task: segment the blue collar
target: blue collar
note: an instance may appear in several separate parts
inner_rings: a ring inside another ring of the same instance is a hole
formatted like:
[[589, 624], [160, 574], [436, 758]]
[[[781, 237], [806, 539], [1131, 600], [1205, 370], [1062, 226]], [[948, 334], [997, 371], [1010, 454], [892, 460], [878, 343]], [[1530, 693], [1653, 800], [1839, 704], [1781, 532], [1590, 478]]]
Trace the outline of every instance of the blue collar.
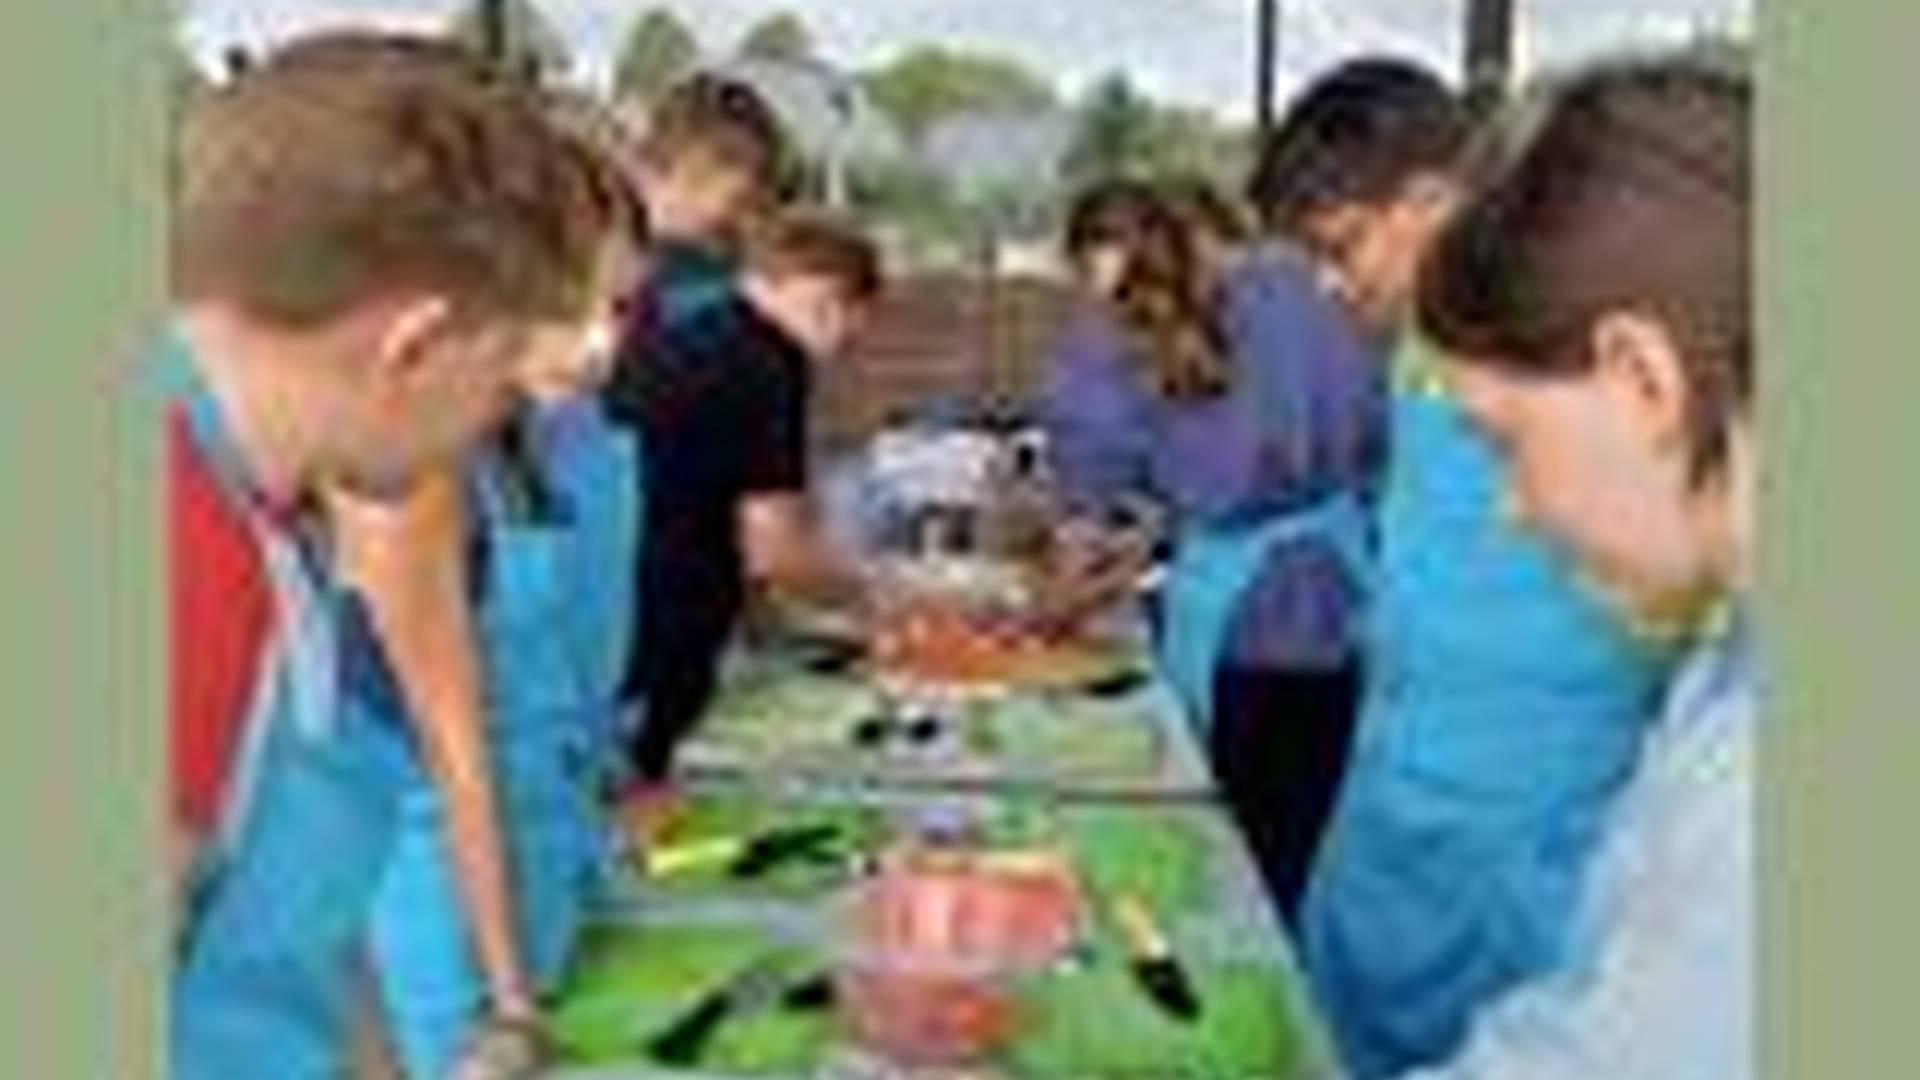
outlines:
[[169, 324], [160, 341], [156, 375], [163, 396], [184, 410], [189, 436], [214, 475], [217, 484], [239, 512], [265, 530], [291, 542], [306, 567], [320, 579], [328, 577], [319, 569], [327, 564], [325, 545], [309, 521], [293, 518], [265, 495], [244, 457], [224, 411], [195, 366], [193, 346], [177, 320]]

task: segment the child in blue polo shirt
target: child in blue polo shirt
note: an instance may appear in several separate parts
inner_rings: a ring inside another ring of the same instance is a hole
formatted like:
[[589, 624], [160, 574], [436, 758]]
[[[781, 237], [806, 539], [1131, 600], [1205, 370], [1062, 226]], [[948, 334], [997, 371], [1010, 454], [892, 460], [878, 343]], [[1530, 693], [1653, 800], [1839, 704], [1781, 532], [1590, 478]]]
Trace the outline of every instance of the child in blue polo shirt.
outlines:
[[[186, 1080], [343, 1075], [355, 973], [380, 872], [392, 841], [399, 789], [381, 762], [379, 728], [343, 706], [358, 610], [333, 576], [333, 531], [319, 504], [327, 490], [379, 501], [404, 497], [422, 476], [450, 466], [507, 412], [533, 376], [579, 355], [602, 288], [597, 280], [613, 215], [600, 170], [572, 150], [523, 90], [495, 80], [457, 49], [423, 40], [352, 33], [300, 40], [192, 105], [182, 120], [170, 253], [176, 319], [168, 350], [175, 405], [172, 438], [177, 679], [174, 726], [185, 891], [172, 984], [169, 1074]], [[227, 608], [248, 618], [227, 628]]]
[[1462, 1038], [1473, 1010], [1501, 990], [1556, 962], [1606, 806], [1629, 771], [1664, 667], [1660, 651], [1641, 642], [1589, 590], [1563, 556], [1507, 520], [1499, 499], [1505, 476], [1492, 449], [1435, 380], [1421, 346], [1403, 332], [1421, 259], [1459, 202], [1469, 128], [1465, 107], [1443, 83], [1414, 64], [1365, 58], [1343, 65], [1308, 88], [1263, 149], [1251, 193], [1270, 228], [1295, 238], [1314, 253], [1351, 315], [1395, 360], [1388, 467], [1379, 506], [1379, 557], [1367, 643], [1369, 669], [1350, 773], [1316, 862], [1302, 915], [1302, 959], [1348, 1068], [1359, 1077], [1382, 1076], [1444, 1055]]

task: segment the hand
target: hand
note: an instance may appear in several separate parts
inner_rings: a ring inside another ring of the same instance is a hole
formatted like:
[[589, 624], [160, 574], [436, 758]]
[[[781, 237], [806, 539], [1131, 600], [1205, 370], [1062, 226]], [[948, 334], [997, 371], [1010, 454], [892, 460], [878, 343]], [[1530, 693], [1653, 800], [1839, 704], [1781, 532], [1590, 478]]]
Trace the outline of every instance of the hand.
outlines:
[[530, 1014], [518, 1017], [497, 1015], [487, 1020], [473, 1035], [449, 1074], [449, 1080], [534, 1080], [549, 1063], [551, 1056], [545, 1035], [536, 1018]]
[[1029, 622], [1044, 636], [1068, 636], [1079, 623], [1128, 596], [1151, 562], [1151, 550], [1143, 537], [1110, 533], [1087, 543], [1064, 547], [1039, 576]]

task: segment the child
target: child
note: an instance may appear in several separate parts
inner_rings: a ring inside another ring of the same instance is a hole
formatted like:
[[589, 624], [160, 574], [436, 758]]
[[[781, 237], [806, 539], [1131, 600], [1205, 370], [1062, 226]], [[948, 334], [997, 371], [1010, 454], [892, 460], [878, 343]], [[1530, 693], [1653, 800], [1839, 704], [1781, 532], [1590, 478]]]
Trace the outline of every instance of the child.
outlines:
[[532, 373], [572, 362], [598, 309], [609, 213], [592, 178], [528, 99], [446, 47], [405, 38], [347, 35], [302, 40], [195, 104], [184, 119], [170, 251], [176, 323], [167, 343], [174, 690], [172, 704], [174, 819], [188, 877], [173, 980], [169, 1073], [189, 1080], [342, 1074], [354, 966], [378, 872], [392, 835], [394, 788], [376, 751], [379, 734], [342, 706], [341, 666], [352, 609], [330, 578], [317, 498], [328, 487], [388, 500], [452, 461], [510, 410]]
[[[1420, 323], [1449, 354], [1445, 372], [1464, 408], [1509, 463], [1518, 513], [1575, 558], [1604, 594], [1636, 620], [1683, 623], [1700, 636], [1615, 805], [1582, 886], [1565, 948], [1553, 968], [1480, 1010], [1464, 1047], [1434, 1077], [1677, 1078], [1754, 1076], [1754, 663], [1742, 606], [1751, 581], [1757, 436], [1752, 415], [1750, 93], [1746, 80], [1684, 59], [1606, 66], [1570, 81], [1550, 103], [1537, 134], [1481, 188], [1439, 241], [1420, 284]], [[1551, 712], [1530, 718], [1543, 728], [1563, 721]]]
[[[1448, 399], [1421, 381], [1426, 367], [1410, 346], [1402, 350], [1393, 407], [1391, 462], [1380, 507], [1380, 564], [1369, 638], [1370, 676], [1349, 778], [1317, 863], [1303, 918], [1303, 960], [1349, 1068], [1365, 1078], [1443, 1056], [1461, 1038], [1472, 1009], [1511, 983], [1554, 963], [1604, 805], [1628, 770], [1661, 669], [1655, 657], [1586, 592], [1566, 562], [1504, 519], [1497, 500], [1501, 477], [1493, 452]], [[1468, 126], [1464, 107], [1439, 79], [1404, 61], [1365, 58], [1342, 66], [1308, 88], [1266, 148], [1251, 188], [1272, 229], [1301, 238], [1327, 268], [1336, 291], [1385, 349], [1401, 336], [1421, 257], [1458, 204]]]
[[1186, 224], [1152, 188], [1120, 180], [1084, 194], [1070, 217], [1068, 247], [1092, 301], [1058, 347], [1045, 395], [1045, 424], [1054, 467], [1069, 499], [1097, 515], [1138, 493], [1164, 504], [1174, 524], [1174, 556], [1162, 603], [1160, 651], [1163, 669], [1207, 738], [1221, 790], [1254, 851], [1281, 912], [1290, 919], [1341, 775], [1357, 697], [1359, 610], [1369, 561], [1363, 504], [1380, 458], [1379, 368], [1339, 311], [1320, 295], [1307, 268], [1284, 250], [1247, 258], [1216, 276]]
[[[608, 424], [595, 397], [545, 401], [516, 422], [516, 440], [498, 440], [467, 467], [463, 484], [441, 486], [398, 518], [359, 508], [357, 572], [404, 694], [381, 688], [355, 697], [358, 707], [389, 716], [421, 715], [415, 726], [458, 729], [461, 739], [393, 740], [395, 762], [408, 780], [398, 838], [385, 870], [370, 929], [373, 958], [400, 1052], [412, 1077], [444, 1077], [459, 1053], [506, 1054], [509, 1034], [528, 1040], [517, 1054], [538, 1053], [533, 995], [552, 990], [567, 964], [607, 851], [600, 810], [602, 770], [613, 754], [618, 683], [630, 620], [622, 575], [631, 567], [638, 508], [623, 495], [634, 490], [635, 449], [627, 433]], [[488, 824], [497, 816], [506, 860], [487, 869], [471, 931], [461, 901], [473, 895], [476, 853], [467, 816]]]
[[[734, 295], [737, 254], [752, 224], [767, 212], [785, 153], [785, 138], [771, 109], [749, 86], [720, 76], [698, 73], [680, 81], [649, 109], [631, 172], [651, 225], [650, 285], [637, 301], [625, 326], [616, 359], [616, 378], [607, 385], [610, 412], [621, 424], [637, 423], [634, 411], [617, 400], [627, 386], [651, 379], [642, 367], [650, 362], [656, 340], [673, 326], [710, 308], [727, 304]], [[633, 634], [623, 674], [622, 698], [639, 708], [646, 675], [640, 634]], [[636, 569], [644, 555], [635, 547], [635, 571], [625, 575], [638, 590], [644, 580]], [[646, 597], [637, 591], [629, 603], [636, 616], [646, 610]], [[633, 496], [644, 503], [649, 493], [637, 488]]]
[[834, 220], [808, 211], [786, 211], [755, 236], [737, 296], [665, 328], [645, 357], [621, 366], [609, 391], [615, 414], [638, 426], [648, 458], [647, 536], [639, 570], [641, 648], [630, 685], [644, 704], [645, 718], [632, 742], [630, 760], [643, 792], [668, 780], [674, 749], [696, 721], [711, 695], [719, 661], [752, 583], [782, 589], [833, 589], [850, 577], [816, 531], [805, 495], [808, 485], [808, 416], [813, 364], [831, 362], [849, 347], [882, 282], [878, 252], [861, 234]]
[[727, 296], [734, 280], [735, 258], [750, 224], [763, 214], [773, 197], [785, 153], [785, 139], [774, 113], [750, 86], [721, 76], [699, 72], [676, 84], [648, 111], [634, 172], [656, 238], [652, 317], [665, 326]]
[[[529, 392], [532, 401], [457, 476], [439, 475], [396, 508], [337, 497], [330, 503], [346, 562], [378, 629], [382, 660], [352, 699], [357, 707], [387, 718], [386, 730], [424, 736], [391, 740], [392, 759], [406, 784], [399, 835], [383, 876], [370, 931], [375, 971], [410, 1076], [445, 1077], [459, 1052], [469, 1063], [538, 1057], [534, 994], [552, 989], [568, 960], [598, 875], [605, 834], [599, 811], [601, 769], [613, 756], [618, 681], [630, 626], [628, 574], [637, 537], [637, 450], [629, 433], [610, 426], [593, 391], [608, 365], [618, 322], [609, 311], [586, 362], [550, 369]], [[629, 197], [623, 240], [645, 237], [644, 211]]]

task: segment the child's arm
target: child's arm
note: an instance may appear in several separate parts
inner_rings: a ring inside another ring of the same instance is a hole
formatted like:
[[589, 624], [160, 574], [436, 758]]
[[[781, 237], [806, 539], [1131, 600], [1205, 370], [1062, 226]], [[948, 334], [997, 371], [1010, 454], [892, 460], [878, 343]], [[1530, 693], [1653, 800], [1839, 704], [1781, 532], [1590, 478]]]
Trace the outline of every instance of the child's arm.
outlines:
[[1154, 436], [1141, 390], [1135, 385], [1119, 332], [1089, 321], [1072, 327], [1053, 348], [1040, 401], [1040, 421], [1046, 440], [1048, 464], [1064, 498], [1077, 509], [1099, 513], [1128, 497], [1145, 493]]
[[455, 478], [441, 475], [399, 504], [381, 505], [334, 495], [328, 505], [347, 573], [364, 594], [370, 615], [394, 670], [431, 771], [445, 798], [448, 848], [495, 1013], [523, 1017], [533, 1012], [532, 994], [518, 948], [515, 913], [486, 734], [481, 665], [467, 590], [464, 493]]
[[739, 506], [738, 523], [746, 578], [751, 583], [768, 588], [780, 599], [813, 603], [834, 608], [858, 607], [863, 601], [865, 589], [857, 566], [849, 556], [835, 548], [821, 528], [815, 508], [805, 492], [769, 492], [748, 495]]

